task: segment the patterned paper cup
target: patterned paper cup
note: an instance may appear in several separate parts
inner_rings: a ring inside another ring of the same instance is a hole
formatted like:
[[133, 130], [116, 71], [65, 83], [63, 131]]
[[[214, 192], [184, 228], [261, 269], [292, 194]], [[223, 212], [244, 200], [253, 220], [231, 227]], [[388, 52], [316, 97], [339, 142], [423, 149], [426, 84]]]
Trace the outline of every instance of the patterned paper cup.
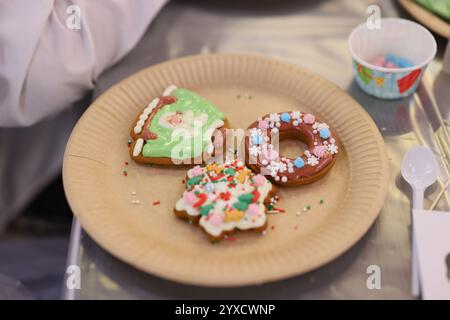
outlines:
[[[356, 81], [362, 90], [371, 95], [386, 99], [394, 99], [404, 97], [413, 93], [416, 89], [426, 68], [435, 55], [437, 47], [435, 39], [429, 31], [420, 25], [409, 20], [396, 18], [382, 18], [380, 29], [371, 29], [364, 23], [356, 27], [351, 33], [348, 40], [348, 44], [353, 60], [353, 67]], [[406, 59], [412, 63], [412, 67], [402, 68], [387, 68], [373, 65], [369, 62], [379, 55], [385, 56], [389, 54]]]

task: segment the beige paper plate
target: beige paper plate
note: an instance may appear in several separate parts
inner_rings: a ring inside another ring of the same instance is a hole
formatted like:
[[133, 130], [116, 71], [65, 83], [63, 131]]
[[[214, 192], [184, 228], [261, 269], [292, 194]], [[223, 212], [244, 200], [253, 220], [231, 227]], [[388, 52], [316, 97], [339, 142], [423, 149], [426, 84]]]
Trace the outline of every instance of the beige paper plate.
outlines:
[[404, 9], [419, 22], [428, 28], [432, 31], [440, 35], [445, 38], [450, 37], [450, 23], [449, 23], [443, 19], [429, 11], [420, 5], [411, 0], [399, 0], [399, 2]]
[[[65, 190], [72, 209], [86, 231], [104, 248], [117, 257], [140, 269], [165, 278], [186, 283], [209, 286], [232, 286], [262, 283], [301, 274], [329, 262], [351, 247], [370, 227], [382, 206], [386, 192], [388, 168], [383, 140], [373, 121], [357, 102], [330, 82], [295, 66], [263, 57], [234, 54], [219, 54], [188, 57], [160, 64], [141, 71], [110, 89], [92, 104], [75, 127], [65, 153], [63, 172]], [[130, 123], [146, 104], [170, 84], [191, 88], [211, 101], [226, 114], [233, 128], [245, 128], [259, 116], [267, 113], [297, 109], [318, 114], [334, 128], [342, 143], [336, 165], [326, 177], [311, 185], [295, 188], [281, 188], [279, 207], [286, 209], [285, 213], [269, 216], [269, 225], [266, 235], [251, 233], [237, 233], [235, 237], [214, 245], [210, 243], [200, 229], [177, 219], [172, 212], [173, 206], [183, 190], [182, 182], [186, 169], [139, 166], [129, 159], [127, 143]], [[311, 210], [303, 213], [302, 208], [311, 204]], [[133, 199], [140, 199], [140, 204], [132, 204]], [[125, 168], [128, 176], [122, 175]]]

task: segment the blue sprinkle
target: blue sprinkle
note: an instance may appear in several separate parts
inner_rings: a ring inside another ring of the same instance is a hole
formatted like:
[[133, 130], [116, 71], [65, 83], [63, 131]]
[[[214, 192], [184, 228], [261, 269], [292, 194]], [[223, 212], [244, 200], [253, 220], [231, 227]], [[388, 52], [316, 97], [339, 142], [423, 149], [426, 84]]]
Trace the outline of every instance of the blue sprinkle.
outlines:
[[385, 58], [387, 62], [391, 62], [392, 63], [397, 64], [397, 61], [398, 57], [392, 54], [387, 54]]
[[305, 164], [303, 159], [300, 157], [296, 158], [294, 161], [294, 165], [296, 168], [300, 168], [304, 167]]
[[324, 128], [320, 130], [320, 136], [322, 139], [326, 139], [330, 138], [330, 132], [328, 128]]
[[252, 138], [252, 143], [255, 145], [260, 145], [263, 141], [262, 136], [260, 135], [254, 135]]
[[205, 189], [208, 193], [212, 193], [215, 189], [215, 187], [213, 183], [209, 182], [205, 185]]
[[281, 118], [280, 116], [281, 121], [285, 122], [289, 122], [291, 119], [290, 115], [288, 114], [290, 113], [285, 112], [281, 114]]
[[408, 59], [397, 56], [393, 54], [387, 54], [386, 57], [386, 61], [389, 62], [393, 63], [396, 67], [402, 68], [406, 68], [414, 66], [413, 65]]
[[412, 67], [413, 65], [409, 60], [402, 58], [397, 58], [397, 63], [400, 68], [405, 68]]

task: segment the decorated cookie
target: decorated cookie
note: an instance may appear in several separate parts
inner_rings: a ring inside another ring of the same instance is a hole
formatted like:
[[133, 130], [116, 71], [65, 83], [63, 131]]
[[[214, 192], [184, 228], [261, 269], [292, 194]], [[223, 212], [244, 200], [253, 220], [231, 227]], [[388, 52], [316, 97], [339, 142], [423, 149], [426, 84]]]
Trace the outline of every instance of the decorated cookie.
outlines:
[[185, 190], [182, 196], [176, 203], [174, 213], [179, 217], [193, 222], [201, 227], [206, 233], [210, 240], [219, 240], [236, 230], [250, 230], [263, 231], [267, 225], [266, 206], [276, 191], [271, 182], [261, 175], [255, 174], [240, 161], [236, 160], [225, 164], [209, 164], [203, 167], [196, 166], [187, 172]]
[[[247, 166], [256, 172], [266, 175], [274, 184], [293, 186], [311, 183], [323, 177], [334, 165], [339, 150], [336, 135], [330, 127], [315, 116], [311, 114], [298, 111], [274, 113], [263, 117], [249, 126], [249, 135], [245, 140], [246, 160]], [[308, 149], [293, 159], [280, 155], [273, 142], [275, 134], [280, 142], [284, 139], [299, 139], [307, 145]]]
[[[223, 113], [218, 110], [214, 105], [190, 90], [171, 86], [166, 89], [161, 97], [153, 99], [141, 112], [133, 123], [130, 134], [133, 140], [130, 146], [130, 157], [140, 163], [165, 164], [189, 164], [203, 162], [204, 155], [212, 155], [225, 145], [220, 139], [214, 140], [216, 130], [224, 130], [227, 125], [227, 121]], [[219, 137], [225, 137], [222, 133]]]

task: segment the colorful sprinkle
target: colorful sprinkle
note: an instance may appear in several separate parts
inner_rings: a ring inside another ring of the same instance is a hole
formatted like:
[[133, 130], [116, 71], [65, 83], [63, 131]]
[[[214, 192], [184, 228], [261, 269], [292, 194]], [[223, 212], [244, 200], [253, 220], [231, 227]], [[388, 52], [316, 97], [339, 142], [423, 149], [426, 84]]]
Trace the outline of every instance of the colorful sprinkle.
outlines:
[[126, 170], [123, 170], [123, 175], [125, 176], [129, 175], [128, 174]]
[[214, 208], [214, 204], [210, 204], [208, 205], [207, 205], [201, 208], [200, 213], [201, 216], [207, 216], [212, 209]]
[[267, 120], [261, 120], [259, 121], [258, 122], [258, 128], [265, 130], [269, 128], [269, 124]]
[[330, 130], [327, 128], [322, 128], [319, 132], [320, 136], [322, 139], [326, 139], [330, 138], [331, 134], [330, 135]]
[[305, 163], [303, 159], [301, 157], [297, 157], [299, 158], [296, 158], [294, 162], [294, 166], [297, 168], [301, 168], [304, 167]]
[[153, 202], [154, 207], [155, 206], [160, 204], [160, 200], [157, 200]]
[[281, 121], [286, 122], [286, 123], [290, 121], [291, 119], [291, 115], [290, 117], [289, 113], [285, 112], [283, 113], [282, 113], [280, 117]]
[[239, 201], [244, 202], [248, 204], [252, 203], [254, 196], [253, 194], [249, 193], [245, 194], [243, 194], [238, 197]]
[[247, 212], [248, 212], [250, 216], [256, 216], [259, 212], [259, 205], [254, 203], [248, 206], [248, 208]]
[[234, 202], [233, 207], [241, 211], [246, 211], [248, 207], [248, 204], [247, 203], [242, 201], [239, 201], [235, 203]]
[[210, 193], [214, 192], [215, 188], [214, 184], [210, 182], [208, 183], [206, 183], [205, 186], [205, 190], [209, 193]]
[[189, 183], [187, 184], [191, 186], [194, 185], [199, 184], [203, 177], [203, 175], [199, 176], [196, 176], [189, 179], [187, 183]]
[[309, 124], [313, 124], [315, 122], [315, 118], [314, 115], [310, 114], [305, 114], [307, 115], [304, 115], [303, 119], [304, 123]]
[[266, 181], [266, 178], [262, 175], [261, 174], [257, 174], [257, 175], [253, 177], [253, 181], [255, 185], [256, 186], [258, 187], [263, 185]]
[[263, 140], [263, 137], [262, 136], [258, 134], [259, 135], [254, 135], [252, 138], [252, 142], [254, 145], [258, 145], [262, 144]]
[[184, 201], [186, 201], [186, 203], [193, 204], [197, 201], [197, 197], [195, 193], [193, 192], [194, 191], [184, 192], [183, 197]]
[[230, 168], [225, 169], [224, 172], [226, 174], [231, 175], [229, 176], [233, 176], [235, 175], [235, 171], [234, 169], [230, 167]]
[[327, 150], [326, 146], [318, 146], [314, 147], [313, 151], [312, 151], [314, 155], [318, 157], [319, 158], [323, 158], [321, 157], [325, 156]]
[[221, 225], [223, 221], [223, 217], [219, 214], [212, 214], [209, 218], [210, 223], [216, 227]]
[[319, 203], [322, 204], [324, 203], [324, 200], [322, 199], [320, 199]]
[[235, 210], [228, 210], [224, 213], [226, 214], [225, 219], [226, 222], [235, 221], [239, 221], [243, 218], [245, 214], [243, 211], [237, 210], [233, 209]]
[[204, 169], [203, 168], [199, 166], [194, 166], [196, 167], [192, 168], [191, 172], [194, 177], [196, 177], [202, 175], [204, 173]]

